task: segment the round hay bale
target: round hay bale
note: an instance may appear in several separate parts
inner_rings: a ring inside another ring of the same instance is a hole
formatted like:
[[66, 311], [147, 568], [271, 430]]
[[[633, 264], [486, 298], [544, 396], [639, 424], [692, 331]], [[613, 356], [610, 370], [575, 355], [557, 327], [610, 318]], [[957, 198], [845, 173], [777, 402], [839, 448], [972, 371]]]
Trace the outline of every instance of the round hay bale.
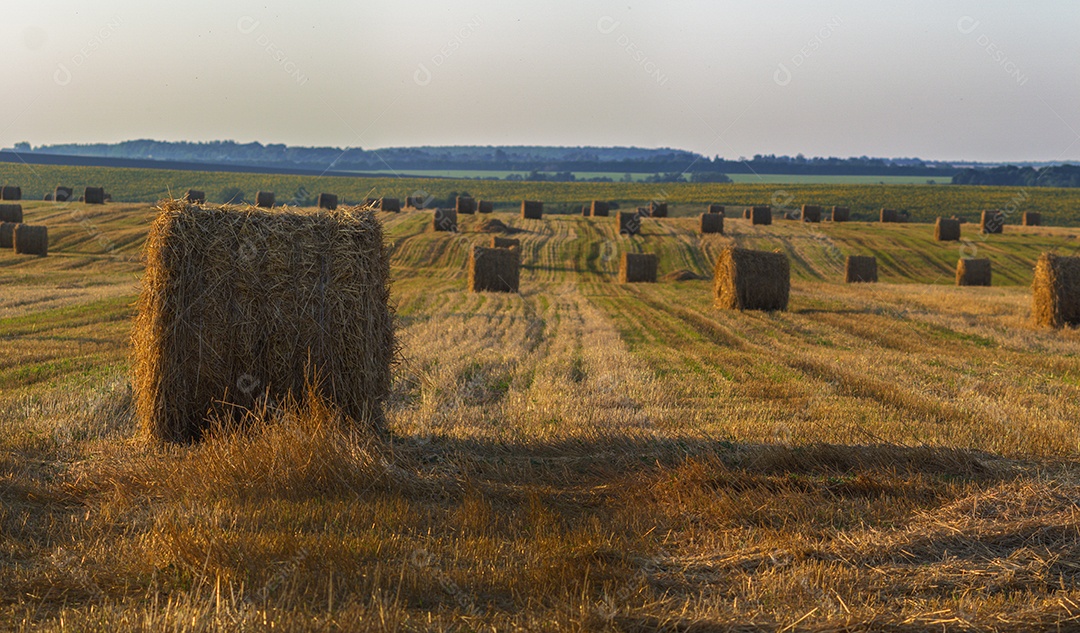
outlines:
[[715, 267], [713, 292], [716, 307], [726, 309], [775, 311], [787, 309], [790, 292], [790, 264], [787, 256], [782, 253], [758, 251], [729, 246], [721, 252]]
[[507, 292], [514, 293], [518, 292], [520, 275], [520, 248], [491, 248], [480, 246], [472, 246], [468, 262], [468, 287], [471, 292]]
[[204, 204], [206, 201], [206, 195], [204, 191], [192, 189], [188, 189], [185, 193], [182, 199], [184, 201], [191, 204]]
[[899, 213], [894, 209], [889, 209], [883, 208], [880, 210], [879, 221], [882, 223], [896, 223], [900, 221]]
[[624, 252], [620, 260], [618, 275], [619, 283], [653, 283], [657, 282], [658, 262], [658, 255], [651, 253], [634, 253]]
[[105, 192], [103, 187], [85, 187], [84, 194], [80, 200], [87, 204], [105, 204]]
[[46, 256], [48, 253], [48, 231], [46, 226], [21, 224], [16, 224], [13, 229], [12, 242], [12, 246], [16, 254], [25, 254], [41, 256]]
[[771, 206], [755, 206], [750, 208], [750, 218], [753, 225], [772, 225], [772, 210]]
[[581, 210], [581, 215], [584, 217], [589, 217], [590, 215], [590, 206], [588, 205], [582, 205]]
[[458, 223], [457, 213], [455, 209], [447, 208], [438, 208], [434, 211], [432, 228], [437, 232], [457, 232], [458, 228], [457, 221]]
[[323, 192], [318, 195], [317, 206], [322, 209], [333, 210], [337, 209], [339, 202], [338, 196], [335, 194], [327, 193]]
[[46, 193], [43, 198], [43, 201], [53, 201], [53, 194], [51, 193]]
[[23, 210], [21, 204], [0, 204], [0, 222], [23, 223]]
[[961, 237], [961, 225], [959, 220], [949, 218], [937, 217], [935, 224], [935, 241], [958, 241]]
[[488, 214], [492, 213], [494, 209], [493, 203], [494, 202], [490, 201], [481, 200], [477, 202], [477, 209], [478, 213], [484, 214]]
[[725, 213], [725, 208], [723, 205], [715, 204], [709, 204], [707, 211], [709, 213], [718, 214], [724, 217]]
[[260, 191], [256, 191], [256, 207], [263, 208], [273, 208], [275, 205], [275, 196], [274, 192]]
[[715, 233], [720, 234], [724, 234], [724, 215], [717, 213], [703, 213], [700, 218], [700, 229], [701, 233], [706, 234]]
[[21, 187], [7, 185], [0, 188], [0, 200], [11, 201], [20, 201], [22, 196]]
[[592, 200], [589, 209], [589, 214], [593, 217], [608, 217], [610, 212], [609, 202], [597, 200]]
[[835, 222], [848, 222], [850, 219], [850, 208], [839, 206], [833, 206], [831, 210], [830, 221]]
[[1022, 212], [1022, 226], [1041, 226], [1041, 214], [1036, 212]]
[[525, 219], [542, 219], [543, 211], [543, 202], [540, 201], [524, 200], [521, 205], [521, 217]]
[[817, 205], [802, 205], [800, 217], [801, 221], [805, 222], [820, 223], [822, 219], [822, 215], [823, 211], [821, 206]]
[[475, 214], [477, 207], [475, 199], [468, 196], [457, 196], [455, 200], [455, 209], [457, 214]]
[[74, 192], [73, 188], [61, 186], [58, 186], [54, 188], [53, 200], [57, 202], [65, 202], [71, 200]]
[[632, 212], [618, 211], [616, 215], [619, 228], [620, 235], [636, 235], [640, 233], [641, 227], [641, 221], [639, 213]]
[[19, 224], [11, 222], [0, 222], [0, 248], [4, 248], [9, 249], [13, 248], [13, 240], [14, 228]]
[[956, 286], [991, 286], [991, 259], [962, 258], [958, 260], [956, 275]]
[[986, 234], [999, 234], [1003, 233], [1003, 228], [1005, 221], [1005, 215], [1000, 211], [983, 210], [981, 214], [981, 233]]
[[655, 218], [664, 218], [668, 217], [668, 205], [666, 202], [652, 201], [648, 205], [649, 211], [649, 216]]
[[400, 202], [398, 198], [388, 197], [383, 197], [378, 200], [377, 208], [385, 212], [401, 212], [401, 207]]
[[1065, 325], [1080, 326], [1080, 257], [1072, 256], [1059, 256], [1052, 253], [1043, 253], [1037, 262], [1032, 287], [1032, 322], [1037, 326], [1059, 328]]
[[865, 282], [874, 283], [878, 281], [877, 265], [875, 256], [866, 256], [850, 255], [846, 257], [845, 274], [845, 283], [856, 283]]

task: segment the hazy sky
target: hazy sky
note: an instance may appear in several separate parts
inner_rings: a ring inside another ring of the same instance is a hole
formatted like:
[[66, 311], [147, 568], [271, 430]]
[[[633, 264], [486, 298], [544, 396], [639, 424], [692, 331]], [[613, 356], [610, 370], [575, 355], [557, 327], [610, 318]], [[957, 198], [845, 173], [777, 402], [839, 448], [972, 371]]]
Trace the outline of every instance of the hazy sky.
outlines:
[[284, 1], [22, 0], [5, 4], [0, 34], [4, 95], [0, 102], [0, 145], [119, 141], [128, 139], [207, 140], [366, 147], [462, 144], [627, 145], [680, 148], [732, 158], [760, 153], [854, 156], [905, 156], [957, 160], [1056, 160], [1080, 158], [1080, 10], [1077, 0], [978, 1], [760, 1], [583, 2], [347, 0]]

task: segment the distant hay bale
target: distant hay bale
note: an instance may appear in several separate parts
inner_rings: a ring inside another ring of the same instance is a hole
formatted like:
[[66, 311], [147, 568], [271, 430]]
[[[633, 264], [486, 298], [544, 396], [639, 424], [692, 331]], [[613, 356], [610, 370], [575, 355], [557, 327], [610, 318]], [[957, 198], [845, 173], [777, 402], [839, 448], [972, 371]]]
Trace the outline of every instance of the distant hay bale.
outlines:
[[624, 252], [620, 261], [618, 276], [619, 283], [653, 283], [657, 282], [658, 264], [658, 255], [651, 253], [630, 253]]
[[484, 214], [488, 214], [492, 213], [494, 209], [492, 201], [481, 200], [477, 202], [477, 209], [478, 213]]
[[590, 207], [590, 215], [593, 217], [608, 217], [610, 212], [610, 207], [607, 201], [593, 200], [592, 199]]
[[466, 196], [457, 196], [455, 200], [455, 209], [458, 214], [474, 214], [476, 211], [476, 203], [474, 198]]
[[751, 208], [751, 215], [750, 217], [753, 225], [772, 225], [772, 210], [770, 206], [755, 206]]
[[438, 232], [457, 232], [457, 213], [455, 209], [449, 208], [437, 208], [434, 213], [433, 220], [433, 229]]
[[752, 219], [752, 208], [749, 207], [744, 209], [742, 218], [746, 219]]
[[961, 237], [961, 225], [959, 220], [949, 218], [937, 217], [935, 224], [935, 240], [940, 241], [958, 241]]
[[21, 204], [0, 204], [0, 222], [21, 223], [23, 222], [23, 210]]
[[641, 225], [641, 221], [638, 213], [634, 212], [618, 211], [616, 215], [619, 228], [620, 235], [635, 235], [640, 233]]
[[898, 213], [895, 209], [890, 209], [882, 208], [880, 211], [879, 221], [882, 223], [896, 223], [900, 221], [900, 217]]
[[398, 198], [390, 197], [381, 197], [376, 204], [377, 208], [385, 212], [401, 212], [401, 207], [400, 202]]
[[581, 213], [583, 217], [589, 217], [590, 215], [590, 205], [582, 205], [581, 209]]
[[105, 192], [103, 187], [85, 187], [84, 194], [81, 200], [87, 204], [105, 204]]
[[16, 224], [13, 229], [12, 242], [12, 246], [16, 254], [25, 254], [42, 256], [46, 256], [48, 252], [48, 231], [46, 226], [21, 224]]
[[866, 256], [850, 255], [846, 257], [845, 278], [846, 283], [873, 282], [878, 282], [877, 265], [875, 256]]
[[53, 200], [57, 202], [65, 202], [71, 200], [74, 191], [72, 188], [61, 186], [57, 186], [54, 190]]
[[522, 202], [521, 209], [521, 217], [525, 219], [542, 219], [543, 211], [543, 202], [539, 201], [532, 201], [526, 200]]
[[713, 233], [724, 234], [724, 216], [717, 213], [705, 213], [701, 215], [700, 224], [700, 229], [702, 234]]
[[339, 203], [338, 197], [336, 194], [326, 193], [319, 193], [317, 201], [317, 206], [320, 208], [330, 210], [336, 210]]
[[420, 209], [424, 208], [425, 202], [425, 197], [420, 195], [410, 195], [406, 196], [405, 203], [406, 208]]
[[21, 187], [6, 185], [0, 189], [0, 199], [7, 201], [20, 201], [22, 196]]
[[707, 212], [713, 214], [725, 215], [725, 208], [723, 205], [715, 204], [709, 204], [708, 207]]
[[473, 246], [468, 261], [468, 287], [471, 292], [507, 292], [514, 293], [518, 292], [520, 275], [520, 248], [492, 248], [480, 246]]
[[46, 193], [43, 198], [43, 201], [53, 201], [53, 193]]
[[14, 228], [19, 224], [11, 222], [0, 222], [0, 248], [4, 248], [9, 249], [13, 248], [13, 238]]
[[396, 349], [389, 289], [389, 260], [380, 223], [372, 213], [356, 209], [271, 212], [255, 207], [198, 207], [177, 201], [162, 202], [145, 245], [146, 269], [132, 336], [136, 413], [143, 429], [159, 441], [184, 442], [202, 438], [213, 418], [243, 422], [244, 413], [288, 399], [303, 401], [309, 390], [359, 424], [376, 431], [383, 425], [382, 403], [389, 394]]
[[830, 220], [833, 222], [846, 222], [850, 221], [850, 207], [834, 206], [832, 208]]
[[755, 310], [787, 310], [790, 292], [790, 264], [787, 256], [781, 253], [758, 251], [729, 246], [722, 251], [717, 261], [714, 274], [714, 295], [716, 307], [724, 309]]
[[1004, 212], [985, 210], [981, 214], [981, 233], [986, 234], [999, 234], [1003, 233], [1003, 228], [1005, 220]]
[[655, 218], [664, 218], [668, 217], [668, 206], [666, 202], [651, 201], [649, 204], [649, 216]]
[[802, 205], [800, 219], [804, 222], [820, 223], [822, 218], [822, 207], [817, 205]]
[[1075, 326], [1080, 325], [1080, 257], [1059, 256], [1052, 253], [1043, 253], [1036, 264], [1032, 290], [1032, 314], [1034, 325], [1059, 328], [1067, 324]]
[[492, 236], [489, 245], [492, 248], [520, 248], [520, 240], [516, 238], [508, 238], [497, 236]]
[[1041, 214], [1037, 212], [1022, 212], [1022, 226], [1041, 226]]
[[962, 258], [958, 260], [956, 275], [956, 286], [991, 286], [991, 260], [986, 259]]
[[262, 208], [271, 208], [275, 206], [275, 194], [272, 192], [257, 191], [256, 196], [256, 206]]
[[198, 190], [188, 189], [181, 200], [194, 204], [202, 204], [206, 202], [206, 197], [205, 192]]

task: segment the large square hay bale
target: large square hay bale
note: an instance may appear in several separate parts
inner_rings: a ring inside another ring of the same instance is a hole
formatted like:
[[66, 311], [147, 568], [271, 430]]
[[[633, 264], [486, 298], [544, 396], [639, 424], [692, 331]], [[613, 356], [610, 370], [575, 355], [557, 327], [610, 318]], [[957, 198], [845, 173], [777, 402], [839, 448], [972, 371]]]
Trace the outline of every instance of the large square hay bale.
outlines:
[[619, 283], [656, 283], [658, 274], [658, 255], [651, 253], [628, 253], [624, 252], [620, 261], [618, 276]]
[[520, 250], [516, 248], [492, 248], [480, 246], [474, 246], [470, 252], [468, 264], [468, 287], [471, 292], [518, 292], [520, 273]]
[[21, 187], [17, 186], [5, 185], [0, 190], [0, 199], [7, 201], [20, 201], [22, 196]]
[[1052, 253], [1043, 253], [1037, 262], [1032, 287], [1032, 315], [1034, 323], [1039, 326], [1060, 327], [1064, 325], [1080, 325], [1080, 257], [1059, 256]]
[[962, 258], [958, 260], [956, 275], [956, 286], [991, 286], [991, 259]]
[[206, 202], [206, 196], [204, 191], [192, 189], [188, 189], [181, 200], [194, 204], [202, 204]]
[[447, 208], [437, 208], [434, 213], [433, 220], [433, 229], [438, 232], [457, 232], [457, 213], [455, 209]]
[[318, 195], [317, 204], [319, 208], [330, 210], [336, 210], [338, 206], [339, 202], [338, 196], [335, 194], [327, 193], [323, 192]]
[[668, 206], [666, 202], [651, 201], [649, 204], [649, 216], [655, 218], [664, 218], [668, 217]]
[[540, 201], [532, 201], [526, 200], [522, 202], [521, 209], [521, 217], [527, 219], [542, 219], [543, 211], [543, 203]]
[[457, 214], [474, 214], [477, 208], [475, 199], [468, 196], [457, 196], [455, 200], [455, 209]]
[[709, 204], [707, 210], [708, 213], [717, 214], [724, 216], [725, 214], [725, 209], [724, 205], [714, 204]]
[[818, 205], [802, 205], [800, 219], [804, 222], [820, 223], [822, 219], [822, 207]]
[[756, 310], [787, 310], [790, 291], [790, 264], [787, 256], [782, 253], [758, 251], [729, 246], [722, 251], [717, 261], [714, 273], [714, 296], [716, 306], [723, 309]]
[[750, 209], [752, 225], [772, 225], [772, 210], [770, 206], [755, 206]]
[[488, 214], [492, 213], [494, 208], [492, 201], [481, 200], [477, 202], [477, 209], [478, 213], [484, 214]]
[[0, 222], [0, 248], [4, 248], [9, 249], [13, 248], [13, 238], [14, 228], [19, 224], [11, 222]]
[[275, 204], [275, 195], [273, 192], [257, 191], [256, 196], [256, 206], [262, 208], [272, 208]]
[[57, 186], [54, 190], [53, 200], [57, 202], [65, 202], [71, 200], [74, 192], [73, 188], [61, 186]]
[[641, 225], [641, 220], [638, 212], [634, 212], [622, 211], [618, 211], [616, 215], [619, 228], [620, 235], [635, 235], [640, 233]]
[[82, 201], [87, 204], [105, 204], [105, 192], [103, 187], [86, 187], [84, 193]]
[[390, 197], [381, 197], [376, 204], [377, 208], [385, 212], [400, 212], [401, 208], [400, 202], [398, 198]]
[[986, 234], [999, 234], [1003, 233], [1003, 228], [1005, 221], [1005, 217], [1002, 212], [994, 210], [984, 210], [981, 214], [981, 233]]
[[491, 236], [490, 248], [520, 248], [520, 240], [516, 238], [508, 238], [497, 236]]
[[940, 241], [958, 241], [961, 236], [961, 222], [957, 219], [938, 217], [935, 223], [935, 240]]
[[1041, 226], [1041, 214], [1037, 212], [1022, 212], [1022, 226]]
[[846, 283], [870, 282], [878, 282], [876, 257], [872, 256], [866, 256], [850, 255], [846, 257], [845, 276]]
[[900, 216], [897, 210], [882, 208], [880, 211], [879, 221], [883, 223], [896, 223], [900, 222]]
[[835, 222], [846, 222], [850, 221], [850, 207], [833, 206], [831, 212], [830, 221]]
[[371, 212], [354, 210], [269, 212], [255, 207], [198, 207], [171, 200], [161, 204], [146, 243], [146, 270], [132, 337], [136, 411], [142, 427], [158, 440], [179, 442], [199, 439], [208, 428], [208, 417], [240, 419], [245, 411], [291, 398], [302, 402], [309, 389], [356, 422], [377, 430], [383, 425], [382, 403], [389, 393], [396, 350], [389, 290], [389, 259], [380, 223]]
[[700, 229], [703, 234], [710, 233], [715, 233], [724, 234], [724, 216], [716, 213], [705, 213], [701, 215], [700, 224]]
[[47, 255], [48, 251], [48, 234], [47, 227], [39, 225], [16, 224], [13, 229], [12, 244], [15, 254], [27, 254], [43, 256]]
[[0, 222], [23, 223], [23, 210], [21, 204], [0, 204]]
[[591, 201], [590, 214], [593, 217], [608, 217], [610, 208], [608, 202], [604, 201], [594, 200]]

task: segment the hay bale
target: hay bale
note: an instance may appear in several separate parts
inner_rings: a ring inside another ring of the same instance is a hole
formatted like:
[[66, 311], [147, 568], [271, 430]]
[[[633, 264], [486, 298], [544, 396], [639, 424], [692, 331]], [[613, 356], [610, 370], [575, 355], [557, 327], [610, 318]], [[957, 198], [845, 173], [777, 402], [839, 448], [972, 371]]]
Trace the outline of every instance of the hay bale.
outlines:
[[1021, 217], [1023, 226], [1041, 226], [1041, 214], [1037, 212], [1023, 212]]
[[724, 216], [725, 214], [725, 208], [723, 205], [715, 204], [709, 204], [707, 210], [708, 213], [717, 214]]
[[702, 234], [711, 233], [715, 233], [724, 234], [724, 216], [717, 213], [705, 213], [701, 215], [700, 224], [700, 229]]
[[28, 254], [42, 256], [46, 256], [48, 252], [48, 231], [46, 226], [38, 225], [16, 224], [13, 229], [12, 242], [12, 246], [16, 254]]
[[330, 210], [336, 210], [338, 206], [339, 202], [338, 196], [336, 194], [324, 193], [319, 193], [317, 200], [317, 206], [320, 208]]
[[381, 224], [372, 213], [356, 209], [271, 212], [255, 207], [199, 207], [166, 200], [151, 228], [146, 247], [146, 270], [132, 336], [136, 412], [143, 429], [159, 441], [181, 442], [199, 439], [207, 431], [209, 416], [242, 422], [244, 413], [265, 403], [292, 399], [302, 401], [310, 390], [355, 422], [377, 431], [383, 424], [382, 403], [389, 393], [396, 350], [389, 287], [389, 256], [384, 244]]
[[620, 235], [636, 235], [640, 233], [641, 225], [641, 221], [639, 213], [634, 212], [618, 211], [616, 215], [619, 228]]
[[0, 222], [21, 223], [23, 222], [23, 210], [21, 204], [0, 204]]
[[105, 192], [103, 187], [86, 187], [81, 201], [87, 204], [105, 204]]
[[610, 207], [607, 201], [593, 200], [592, 199], [590, 207], [590, 215], [593, 217], [608, 217], [610, 212]]
[[1059, 256], [1052, 253], [1043, 253], [1036, 264], [1032, 290], [1032, 317], [1035, 325], [1059, 328], [1067, 324], [1075, 326], [1080, 324], [1080, 257]]
[[880, 211], [879, 221], [882, 223], [896, 223], [900, 221], [900, 217], [898, 213], [895, 209], [888, 209], [882, 208]]
[[846, 257], [845, 274], [845, 283], [872, 282], [878, 282], [876, 258], [873, 256], [866, 256], [850, 255]]
[[664, 218], [668, 217], [668, 206], [666, 202], [651, 201], [649, 204], [649, 216], [655, 218]]
[[0, 190], [0, 199], [7, 201], [20, 201], [22, 196], [21, 187], [5, 185]]
[[540, 201], [532, 201], [526, 200], [522, 202], [521, 209], [521, 217], [527, 219], [542, 219], [543, 211], [543, 203]]
[[520, 248], [492, 248], [480, 246], [474, 246], [470, 252], [468, 264], [468, 287], [471, 292], [518, 292], [520, 273]]
[[991, 261], [986, 259], [962, 258], [958, 260], [956, 275], [956, 286], [991, 286]]
[[714, 291], [715, 305], [722, 309], [787, 310], [790, 291], [790, 266], [787, 256], [782, 253], [758, 251], [729, 246], [722, 251], [717, 261], [714, 274]]
[[520, 248], [520, 240], [516, 238], [508, 238], [497, 236], [492, 236], [490, 242], [490, 248]]
[[206, 197], [205, 192], [198, 190], [188, 189], [181, 200], [194, 204], [204, 204], [206, 201]]
[[46, 193], [43, 198], [43, 201], [53, 201], [53, 194], [51, 193]]
[[376, 204], [377, 208], [385, 212], [401, 212], [401, 207], [400, 202], [398, 198], [388, 197], [381, 197]]
[[831, 212], [830, 221], [835, 222], [848, 222], [850, 219], [850, 207], [833, 206]]
[[256, 199], [255, 206], [262, 208], [274, 208], [276, 198], [273, 192], [256, 191]]
[[619, 283], [653, 283], [657, 282], [658, 262], [658, 255], [651, 253], [628, 253], [624, 252], [620, 261], [618, 276]]
[[5, 248], [9, 249], [13, 247], [13, 236], [14, 228], [19, 224], [11, 222], [0, 222], [0, 248]]
[[457, 214], [474, 214], [476, 211], [476, 203], [474, 198], [466, 196], [458, 196], [455, 200], [455, 209]]
[[54, 190], [53, 200], [57, 202], [65, 202], [71, 200], [73, 193], [73, 189], [68, 187], [56, 186]]
[[589, 217], [590, 215], [590, 205], [582, 205], [581, 209], [581, 213], [583, 217]]
[[961, 236], [961, 225], [959, 220], [949, 218], [937, 217], [935, 224], [935, 240], [940, 241], [958, 241]]
[[981, 214], [981, 233], [986, 234], [999, 234], [1003, 233], [1003, 228], [1005, 220], [1004, 214], [999, 211], [994, 211], [984, 210]]
[[752, 219], [752, 208], [749, 207], [744, 209], [742, 218], [746, 219]]
[[424, 208], [425, 204], [425, 197], [418, 195], [410, 195], [406, 196], [405, 203], [406, 208], [420, 209]]
[[751, 213], [750, 217], [753, 225], [772, 225], [772, 210], [770, 206], [755, 206], [751, 208]]
[[447, 208], [437, 208], [434, 213], [433, 220], [433, 229], [438, 232], [457, 232], [457, 213], [455, 209]]
[[477, 209], [478, 213], [484, 214], [488, 214], [492, 213], [494, 209], [492, 201], [481, 200], [477, 202]]
[[817, 205], [802, 205], [800, 219], [804, 222], [820, 223], [822, 219], [822, 207]]

